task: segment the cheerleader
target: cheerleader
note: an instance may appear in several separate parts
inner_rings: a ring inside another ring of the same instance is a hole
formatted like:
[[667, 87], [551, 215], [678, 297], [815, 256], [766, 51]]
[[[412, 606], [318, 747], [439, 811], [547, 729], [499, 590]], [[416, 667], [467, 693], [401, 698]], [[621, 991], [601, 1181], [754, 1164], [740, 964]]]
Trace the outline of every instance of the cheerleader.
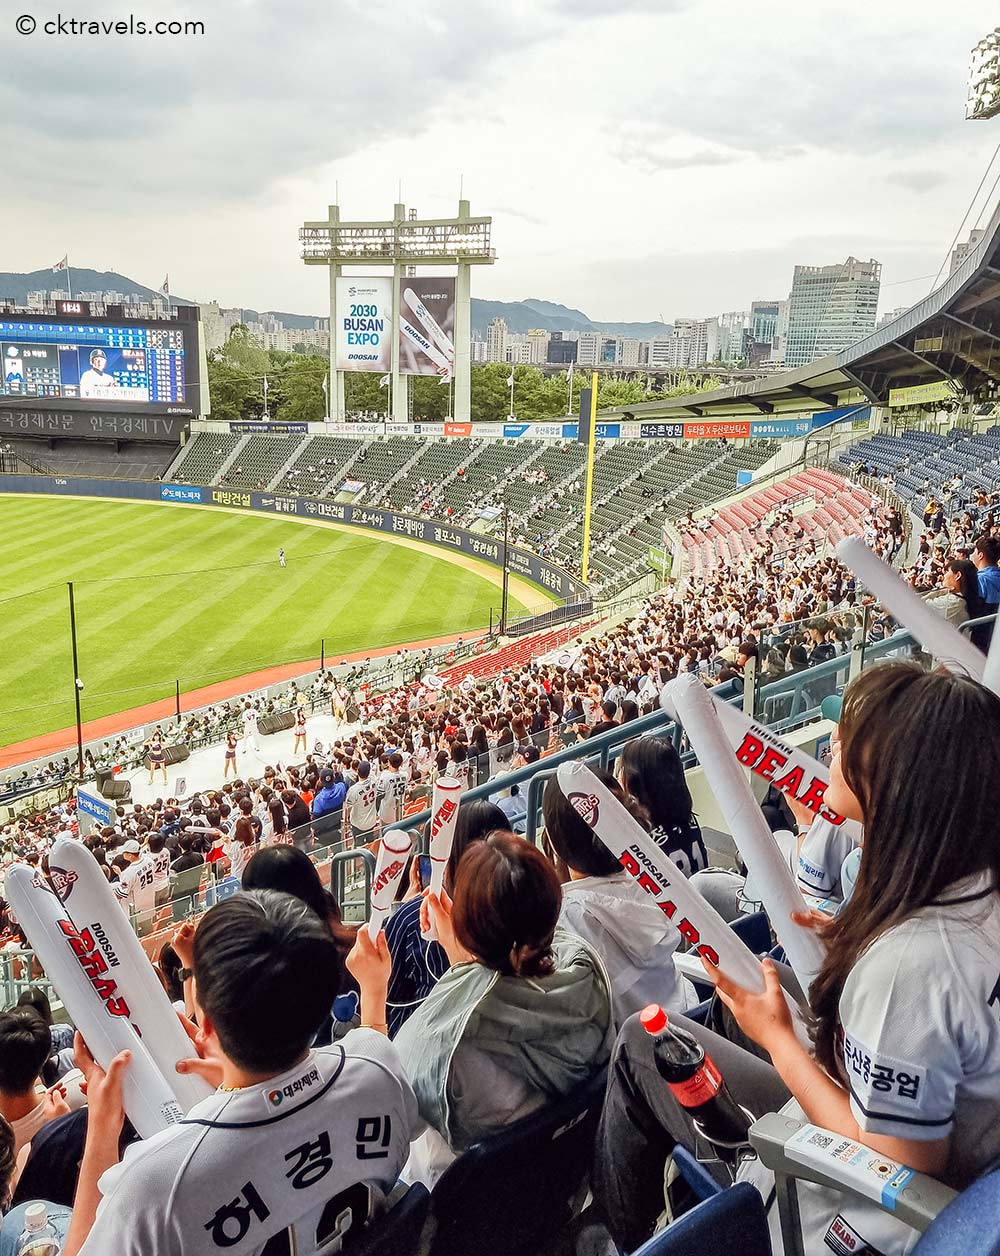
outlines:
[[149, 772], [149, 784], [153, 786], [157, 770], [161, 773], [163, 785], [167, 786], [166, 760], [161, 729], [158, 725], [153, 734], [146, 743], [147, 757], [147, 765]]
[[224, 779], [229, 777], [231, 771], [234, 778], [238, 776], [236, 759], [238, 740], [234, 732], [230, 731], [227, 735], [226, 744], [224, 774]]
[[306, 714], [304, 704], [296, 707], [295, 715], [293, 756], [300, 752], [307, 754]]

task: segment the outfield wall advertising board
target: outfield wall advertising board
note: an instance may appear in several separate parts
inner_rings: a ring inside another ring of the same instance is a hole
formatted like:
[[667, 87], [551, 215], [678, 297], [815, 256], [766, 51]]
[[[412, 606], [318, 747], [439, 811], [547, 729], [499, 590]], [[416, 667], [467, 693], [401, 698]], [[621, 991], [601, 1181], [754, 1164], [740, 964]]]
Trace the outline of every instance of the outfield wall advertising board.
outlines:
[[[243, 509], [291, 517], [323, 519], [398, 537], [406, 537], [476, 558], [497, 566], [504, 565], [500, 540], [429, 519], [418, 518], [388, 510], [355, 506], [323, 499], [221, 487], [151, 482], [15, 474], [0, 476], [0, 492], [109, 498]], [[590, 598], [586, 586], [559, 567], [534, 554], [512, 546], [508, 548], [508, 570], [540, 586], [562, 601], [578, 601]]]

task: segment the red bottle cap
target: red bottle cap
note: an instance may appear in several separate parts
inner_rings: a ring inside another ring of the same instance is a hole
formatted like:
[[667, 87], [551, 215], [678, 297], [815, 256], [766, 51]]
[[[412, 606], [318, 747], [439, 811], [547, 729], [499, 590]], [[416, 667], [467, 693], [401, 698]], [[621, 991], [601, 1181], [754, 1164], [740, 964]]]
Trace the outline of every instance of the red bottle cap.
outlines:
[[640, 1012], [640, 1021], [645, 1031], [651, 1035], [657, 1035], [668, 1025], [668, 1017], [660, 1005], [650, 1004]]

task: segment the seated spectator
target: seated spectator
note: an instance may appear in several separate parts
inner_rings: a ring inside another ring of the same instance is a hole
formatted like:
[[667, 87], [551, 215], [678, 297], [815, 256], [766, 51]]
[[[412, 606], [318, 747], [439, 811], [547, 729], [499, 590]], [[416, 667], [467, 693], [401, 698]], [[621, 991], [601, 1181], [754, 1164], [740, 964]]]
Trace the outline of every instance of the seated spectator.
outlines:
[[619, 763], [618, 776], [625, 791], [640, 803], [649, 819], [652, 837], [677, 865], [686, 878], [708, 866], [708, 858], [679, 755], [672, 742], [662, 737], [641, 737], [626, 744]]
[[525, 800], [519, 785], [513, 784], [506, 795], [495, 795], [490, 798], [505, 816], [507, 821], [507, 827], [519, 834], [524, 834], [527, 811]]
[[54, 1023], [49, 999], [43, 990], [38, 987], [31, 987], [22, 992], [17, 1001], [17, 1007], [30, 1006], [36, 1010], [48, 1026], [51, 1042], [51, 1054], [55, 1055], [65, 1049], [71, 1049], [73, 1045], [74, 1033], [72, 1025], [64, 1023]]
[[286, 789], [281, 792], [281, 798], [286, 810], [286, 821], [288, 830], [293, 830], [310, 823], [310, 808], [293, 789]]
[[930, 593], [926, 600], [933, 609], [942, 615], [956, 628], [968, 620], [987, 613], [980, 596], [976, 566], [968, 559], [952, 559], [946, 565], [941, 578], [943, 587]]
[[[263, 847], [250, 860], [244, 874], [242, 884], [244, 890], [275, 890], [292, 895], [307, 904], [326, 925], [345, 963], [356, 941], [357, 928], [343, 924], [340, 907], [332, 893], [324, 888], [315, 865], [303, 851], [286, 845]], [[318, 1045], [325, 1045], [359, 1023], [359, 992], [357, 983], [345, 967], [340, 987], [331, 1012], [332, 1024], [321, 1027]]]
[[617, 713], [617, 702], [605, 700], [601, 703], [600, 708], [601, 717], [589, 730], [588, 736], [596, 736], [609, 731], [620, 726], [616, 717]]
[[[1000, 839], [994, 820], [994, 783], [1000, 773], [1000, 698], [971, 680], [942, 671], [927, 674], [911, 663], [887, 663], [864, 672], [846, 690], [826, 801], [831, 808], [864, 825], [865, 841], [853, 894], [833, 922], [806, 912], [798, 923], [821, 928], [827, 956], [809, 991], [812, 1047], [799, 1040], [773, 963], [764, 961], [762, 994], [751, 993], [709, 966], [720, 996], [744, 1034], [766, 1051], [771, 1064], [696, 1024], [683, 1023], [709, 1053], [738, 1102], [755, 1115], [780, 1109], [961, 1189], [1000, 1157], [1000, 1027], [993, 1008], [1000, 937]], [[599, 1139], [596, 1187], [616, 1241], [630, 1251], [644, 1241], [663, 1207], [663, 1161], [676, 1141], [693, 1146], [692, 1126], [653, 1067], [652, 1041], [633, 1017], [619, 1037]], [[897, 1256], [911, 1250], [918, 1236], [900, 1221], [861, 1200], [800, 1183], [798, 1198], [805, 1252], [820, 1252], [834, 1219], [856, 1237], [857, 1248]], [[775, 1187], [770, 1175], [751, 1159], [739, 1171], [768, 1197]], [[976, 728], [975, 755], [963, 734]]]
[[[567, 799], [554, 776], [547, 783], [542, 801], [546, 835], [566, 872], [556, 865], [563, 880], [560, 924], [588, 942], [601, 958], [610, 978], [615, 1022], [619, 1025], [654, 1000], [667, 1008], [684, 1008], [684, 990], [674, 970], [673, 956], [681, 940], [678, 930], [649, 897], [639, 890], [609, 849], [598, 838]], [[610, 773], [594, 766], [593, 772], [634, 815], [639, 810]]]
[[[428, 940], [421, 931], [420, 915], [421, 901], [419, 895], [404, 902], [392, 913], [384, 928], [392, 965], [387, 1002], [389, 1037], [394, 1038], [408, 1018], [413, 1014], [448, 969], [448, 957], [438, 942]], [[470, 845], [496, 830], [507, 830], [507, 818], [499, 807], [481, 800], [460, 802], [451, 854], [445, 873], [444, 888], [450, 891], [460, 859]], [[414, 860], [414, 867], [419, 868], [418, 861]], [[418, 891], [429, 887], [419, 886]]]
[[[428, 1183], [462, 1150], [550, 1102], [566, 1096], [606, 1067], [612, 1031], [610, 991], [604, 969], [594, 952], [579, 938], [557, 927], [562, 896], [557, 875], [545, 855], [510, 832], [494, 832], [466, 849], [456, 871], [454, 897], [429, 895], [423, 906], [448, 958], [450, 968], [400, 1032], [396, 1040], [429, 1130], [414, 1151], [408, 1173]], [[364, 1006], [369, 1001], [366, 982], [359, 972]]]
[[205, 856], [204, 852], [205, 842], [201, 833], [181, 832], [178, 842], [180, 852], [171, 865], [171, 873], [176, 874], [205, 864]]
[[0, 1113], [11, 1125], [15, 1138], [15, 1155], [28, 1144], [44, 1124], [70, 1112], [65, 1096], [65, 1089], [58, 1084], [46, 1090], [40, 1084], [41, 1073], [51, 1053], [52, 1045], [48, 1026], [34, 1007], [15, 1007], [0, 1016]]
[[290, 1245], [307, 1252], [321, 1247], [336, 1230], [337, 1218], [326, 1217], [328, 1202], [360, 1182], [384, 1194], [394, 1186], [405, 1161], [418, 1112], [395, 1049], [382, 1034], [356, 1029], [333, 1047], [311, 1051], [309, 1045], [333, 1002], [341, 977], [340, 956], [323, 922], [300, 900], [271, 890], [238, 894], [208, 911], [194, 934], [192, 958], [199, 1030], [193, 1034], [200, 1055], [179, 1067], [204, 1076], [218, 1091], [192, 1108], [185, 1121], [129, 1148], [118, 1164], [118, 1137], [122, 1126], [121, 1079], [130, 1054], [120, 1053], [105, 1074], [77, 1039], [87, 1079], [91, 1120], [65, 1256], [149, 1256], [152, 1252], [199, 1256], [216, 1249], [259, 1254], [270, 1238], [291, 1229]]
[[[973, 553], [973, 561], [977, 571], [977, 580], [980, 598], [980, 615], [996, 614], [1000, 610], [1000, 568], [997, 563], [1000, 559], [1000, 540], [993, 536], [985, 535], [976, 541]], [[987, 649], [992, 638], [993, 626], [988, 624], [973, 630], [972, 639], [981, 649]]]

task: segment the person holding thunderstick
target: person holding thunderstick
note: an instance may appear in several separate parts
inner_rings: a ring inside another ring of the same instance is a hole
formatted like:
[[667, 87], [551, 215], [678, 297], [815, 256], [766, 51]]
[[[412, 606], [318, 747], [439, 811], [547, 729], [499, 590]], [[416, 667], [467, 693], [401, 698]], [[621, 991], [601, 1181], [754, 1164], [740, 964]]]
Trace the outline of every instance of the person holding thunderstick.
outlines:
[[[781, 1109], [883, 1159], [935, 1177], [960, 1191], [1000, 1157], [1000, 1019], [997, 1015], [997, 956], [1000, 952], [1000, 832], [995, 821], [995, 782], [1000, 772], [1000, 698], [972, 679], [894, 661], [864, 671], [846, 690], [824, 801], [831, 810], [864, 828], [864, 842], [852, 894], [835, 919], [811, 911], [792, 915], [797, 925], [818, 930], [825, 958], [806, 995], [810, 1022], [809, 1044], [800, 1040], [773, 962], [765, 959], [758, 994], [706, 961], [706, 970], [743, 1034], [767, 1053], [763, 1059], [681, 1016], [670, 1018], [699, 1041], [742, 1107], [755, 1116]], [[614, 1052], [595, 1162], [595, 1190], [617, 1244], [630, 1251], [643, 1244], [663, 1207], [663, 1163], [675, 1143], [694, 1146], [694, 1126], [653, 1065], [653, 1040], [634, 1016], [623, 1027]], [[852, 1236], [853, 1250], [904, 1256], [919, 1238], [913, 1230], [863, 1200], [802, 1182], [798, 1194], [804, 1251], [844, 1250], [842, 1235]], [[774, 1178], [751, 1158], [739, 1170], [767, 1199], [773, 1197]], [[775, 1208], [769, 1214], [775, 1251], [780, 1251]], [[977, 729], [974, 747], [962, 733]]]
[[[309, 1047], [338, 993], [342, 975], [340, 954], [327, 926], [306, 903], [285, 893], [267, 890], [245, 892], [211, 908], [196, 928], [185, 924], [174, 936], [187, 1003], [196, 1011], [198, 1027], [182, 1017], [193, 1045], [192, 1058], [178, 1063], [178, 1071], [202, 1075], [217, 1090], [190, 1110], [184, 1120], [129, 1148], [119, 1164], [118, 1143], [123, 1123], [122, 1076], [132, 1057], [127, 1051], [116, 1056], [105, 1074], [77, 1034], [77, 1057], [87, 1079], [89, 1114], [87, 1138], [64, 1256], [149, 1256], [153, 1253], [193, 1256], [223, 1250], [235, 1256], [260, 1256], [269, 1249], [307, 1252], [323, 1251], [349, 1216], [352, 1230], [366, 1223], [370, 1199], [382, 1199], [396, 1184], [418, 1122], [416, 1101], [395, 1048], [383, 1034], [363, 1024], [326, 1048]], [[373, 944], [363, 928], [348, 962], [355, 977], [370, 984], [384, 965], [384, 935]], [[380, 1011], [374, 998], [365, 1016], [385, 1021], [384, 980]]]

